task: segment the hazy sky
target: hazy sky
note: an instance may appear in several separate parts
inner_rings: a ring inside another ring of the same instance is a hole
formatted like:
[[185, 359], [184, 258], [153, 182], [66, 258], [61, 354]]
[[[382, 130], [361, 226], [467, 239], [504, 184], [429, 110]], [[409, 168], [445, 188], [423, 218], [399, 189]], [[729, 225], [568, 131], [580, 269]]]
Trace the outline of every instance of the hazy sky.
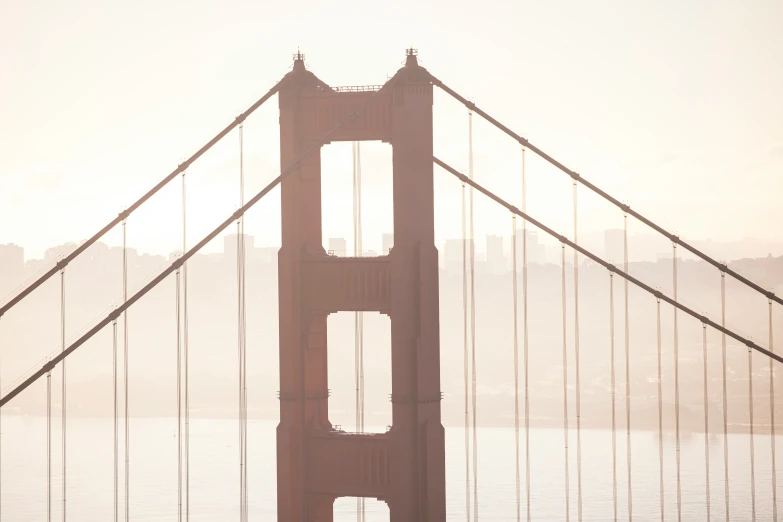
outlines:
[[[598, 185], [687, 238], [725, 240], [740, 238], [782, 239], [780, 195], [783, 188], [783, 3], [776, 1], [548, 2], [489, 0], [478, 3], [434, 1], [341, 2], [139, 1], [130, 3], [78, 0], [69, 2], [0, 0], [0, 242], [16, 242], [38, 257], [48, 246], [85, 238], [191, 154], [285, 74], [298, 47], [306, 54], [308, 67], [331, 85], [381, 84], [403, 64], [405, 47], [418, 47], [423, 65], [459, 92]], [[190, 242], [198, 240], [237, 205], [238, 138], [233, 134], [189, 172]], [[520, 146], [482, 122], [474, 121], [475, 177], [517, 203], [520, 196]], [[381, 232], [391, 231], [390, 147], [372, 142], [364, 147], [365, 246], [379, 249]], [[324, 148], [325, 236], [351, 237], [350, 143]], [[174, 185], [129, 222], [129, 242], [143, 251], [166, 252], [178, 247], [179, 184]], [[529, 208], [533, 215], [569, 234], [572, 226], [570, 179], [532, 158], [528, 160]], [[248, 121], [245, 134], [248, 195], [279, 173], [276, 98]], [[467, 111], [441, 92], [436, 92], [435, 154], [459, 169], [467, 168]], [[438, 238], [456, 237], [460, 230], [460, 184], [436, 168]], [[249, 216], [247, 231], [258, 236], [257, 243], [273, 245], [279, 240], [279, 194], [277, 190]], [[621, 225], [620, 212], [580, 194], [581, 232], [599, 231]], [[509, 215], [477, 197], [476, 234], [510, 233]]]

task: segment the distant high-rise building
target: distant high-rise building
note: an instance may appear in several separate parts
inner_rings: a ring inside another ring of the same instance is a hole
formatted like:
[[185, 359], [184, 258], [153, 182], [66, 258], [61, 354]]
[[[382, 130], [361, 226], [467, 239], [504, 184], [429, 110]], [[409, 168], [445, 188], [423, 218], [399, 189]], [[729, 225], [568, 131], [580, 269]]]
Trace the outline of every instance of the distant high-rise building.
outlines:
[[[545, 245], [539, 242], [537, 231], [528, 229], [526, 232], [526, 243], [524, 247], [526, 251], [527, 264], [546, 264], [546, 249]], [[517, 262], [520, 267], [523, 262], [523, 229], [517, 229]]]
[[[229, 234], [224, 237], [224, 255], [230, 259], [236, 259], [238, 243], [238, 234]], [[254, 247], [254, 236], [244, 234], [244, 241], [245, 257], [251, 257]]]
[[342, 238], [330, 238], [328, 241], [328, 250], [332, 252], [334, 255], [341, 256], [353, 255], [353, 251], [348, 252], [346, 239]]
[[4, 244], [0, 246], [0, 273], [17, 273], [22, 271], [24, 264], [24, 251], [23, 247], [13, 244]]
[[44, 254], [44, 259], [47, 261], [54, 261], [67, 254], [76, 248], [77, 245], [74, 243], [67, 243], [62, 245], [61, 245], [47, 249]]
[[277, 256], [279, 251], [279, 247], [256, 247], [254, 253], [254, 259], [256, 259], [263, 263], [277, 263]]
[[505, 262], [503, 242], [503, 236], [487, 235], [486, 238], [486, 257], [487, 269], [492, 273], [502, 273], [505, 268]]
[[394, 242], [394, 233], [384, 233], [382, 236], [382, 255], [388, 255], [393, 246]]
[[604, 252], [605, 260], [614, 264], [621, 264], [624, 260], [624, 231], [621, 229], [609, 229], [604, 231]]

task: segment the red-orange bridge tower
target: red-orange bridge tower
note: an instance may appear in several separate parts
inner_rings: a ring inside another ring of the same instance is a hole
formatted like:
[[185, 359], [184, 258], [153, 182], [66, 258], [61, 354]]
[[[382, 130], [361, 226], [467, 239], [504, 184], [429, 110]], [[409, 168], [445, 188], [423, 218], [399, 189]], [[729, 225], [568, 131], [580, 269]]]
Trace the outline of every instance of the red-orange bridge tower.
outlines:
[[[445, 522], [445, 479], [444, 430], [441, 423], [439, 340], [438, 254], [434, 244], [432, 86], [428, 72], [418, 65], [414, 50], [409, 50], [405, 66], [381, 89], [332, 89], [304, 67], [303, 57], [299, 54], [279, 93], [282, 168], [292, 165], [341, 121], [347, 121], [329, 137], [329, 141], [381, 140], [393, 146], [393, 181], [394, 247], [388, 255], [375, 258], [347, 258], [328, 256], [322, 245], [320, 152], [309, 154], [297, 171], [282, 181], [282, 246], [279, 253], [280, 418], [277, 434], [278, 521], [332, 521], [334, 499], [345, 496], [377, 498], [388, 503], [391, 522]], [[383, 434], [350, 434], [335, 430], [329, 420], [327, 369], [327, 315], [339, 311], [374, 311], [391, 316], [392, 428]]]

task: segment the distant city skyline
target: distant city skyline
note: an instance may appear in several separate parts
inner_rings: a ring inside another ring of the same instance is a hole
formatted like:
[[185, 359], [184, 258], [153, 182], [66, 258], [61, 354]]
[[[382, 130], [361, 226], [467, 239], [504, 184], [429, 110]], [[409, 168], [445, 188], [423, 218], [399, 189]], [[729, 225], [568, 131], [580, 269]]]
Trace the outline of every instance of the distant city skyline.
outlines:
[[[194, 415], [233, 415], [234, 395], [236, 300], [236, 235], [231, 233], [217, 242], [223, 252], [198, 254], [189, 262], [192, 374], [198, 408]], [[510, 325], [511, 282], [510, 265], [498, 270], [499, 239], [504, 239], [503, 255], [508, 262], [508, 238], [490, 238], [490, 257], [476, 255], [477, 331], [479, 345], [497, 347], [482, 351], [479, 399], [483, 425], [508, 425], [511, 342], [510, 330], [497, 325]], [[162, 415], [173, 403], [174, 391], [162, 377], [172, 375], [175, 367], [174, 277], [130, 309], [130, 331], [135, 363], [131, 377], [137, 402], [134, 415]], [[277, 308], [277, 247], [256, 246], [252, 235], [246, 237], [248, 300], [253, 356], [253, 415], [273, 419], [277, 414]], [[560, 402], [560, 269], [532, 262], [528, 271], [531, 302], [531, 364], [536, 370], [531, 394], [543, 415], [537, 422], [555, 423], [551, 413]], [[59, 309], [59, 284], [45, 284], [1, 321], [7, 350], [1, 370], [4, 384], [25, 374], [49, 354], [60, 350]], [[95, 243], [66, 270], [66, 338], [71, 341], [121, 300], [121, 248]], [[607, 271], [585, 259], [579, 269], [583, 318], [582, 336], [584, 409], [598, 428], [610, 419], [599, 412], [607, 384]], [[91, 403], [87, 398], [111, 385], [111, 343], [108, 335], [97, 338], [73, 357], [82, 359], [69, 370], [70, 393], [74, 415], [111, 415], [109, 401]], [[329, 315], [329, 380], [335, 402], [334, 419], [345, 426], [352, 422], [354, 333], [353, 313]], [[388, 424], [389, 316], [367, 313], [367, 369], [371, 414], [380, 426]], [[632, 287], [632, 321], [636, 401], [656, 392], [647, 377], [654, 375], [655, 299]], [[719, 318], [719, 273], [700, 261], [682, 261], [681, 299], [710, 317]], [[447, 399], [446, 422], [457, 426], [461, 422], [462, 358], [462, 327], [443, 329], [443, 379]], [[683, 408], [701, 408], [702, 395], [700, 375], [701, 324], [683, 315], [681, 325], [683, 375], [682, 380]], [[766, 303], [728, 280], [728, 324], [758, 339], [767, 335]], [[49, 249], [50, 259], [21, 262], [20, 247], [0, 246], [0, 303], [20, 285], [50, 265], [68, 244]], [[462, 249], [458, 239], [455, 259], [440, 270], [442, 321], [462, 325]], [[783, 292], [783, 256], [733, 262], [731, 267], [777, 292]], [[730, 341], [729, 366], [733, 422], [742, 422], [747, 386], [744, 370], [748, 351]], [[129, 287], [132, 294], [180, 253], [152, 256], [129, 248]], [[671, 263], [662, 259], [657, 262], [632, 262], [629, 269], [651, 286], [667, 289], [671, 283]], [[42, 411], [44, 394], [21, 395], [10, 407], [33, 413]], [[654, 428], [656, 416], [635, 418], [636, 429]], [[759, 365], [755, 373], [760, 389], [768, 382], [767, 366]], [[668, 344], [671, 340], [671, 314], [665, 313], [663, 326]], [[710, 349], [720, 350], [720, 336], [709, 334]], [[144, 364], [147, 357], [160, 357], [159, 365]], [[568, 302], [573, 299], [571, 277], [567, 279]], [[714, 404], [719, 404], [718, 385], [712, 389]], [[783, 314], [776, 310], [775, 323], [783, 326]], [[663, 364], [671, 366], [670, 344]], [[621, 303], [622, 288], [616, 284], [617, 302]], [[710, 358], [716, 371], [721, 357]]]
[[[733, 241], [716, 241], [691, 238], [682, 238], [716, 257], [725, 260], [783, 255], [783, 241], [767, 241], [751, 238], [745, 238]], [[73, 241], [47, 247], [43, 249], [30, 249], [24, 245], [11, 242], [5, 242], [0, 234], [0, 266], [5, 263], [20, 259], [24, 262], [36, 260], [54, 261], [84, 241]], [[579, 244], [610, 262], [619, 263], [623, 258], [623, 229], [607, 229], [600, 233], [581, 234]], [[631, 261], [654, 261], [658, 258], [671, 258], [671, 247], [667, 240], [659, 235], [652, 232], [640, 234], [629, 233], [629, 256]], [[527, 258], [530, 263], [560, 263], [560, 246], [553, 238], [535, 229], [528, 228]], [[476, 235], [474, 252], [486, 261], [490, 256], [497, 264], [501, 250], [505, 265], [510, 264], [512, 237], [493, 234]], [[393, 245], [393, 232], [384, 232], [378, 237], [363, 237], [363, 253], [387, 254]], [[353, 237], [328, 237], [324, 236], [323, 247], [340, 255], [353, 255]], [[219, 235], [220, 247], [215, 243], [202, 250], [202, 254], [236, 252], [236, 231]], [[441, 260], [456, 256], [461, 258], [460, 238], [446, 238], [438, 243]], [[259, 250], [265, 252], [267, 256], [279, 249], [279, 244], [256, 244], [256, 235], [246, 233], [246, 251]], [[181, 248], [175, 248], [165, 251], [143, 251], [129, 243], [128, 249], [141, 255], [169, 257], [173, 253], [181, 252]], [[522, 260], [522, 229], [517, 229], [518, 262]], [[694, 256], [681, 248], [677, 255], [688, 260]], [[121, 246], [99, 241], [109, 249], [119, 249]]]

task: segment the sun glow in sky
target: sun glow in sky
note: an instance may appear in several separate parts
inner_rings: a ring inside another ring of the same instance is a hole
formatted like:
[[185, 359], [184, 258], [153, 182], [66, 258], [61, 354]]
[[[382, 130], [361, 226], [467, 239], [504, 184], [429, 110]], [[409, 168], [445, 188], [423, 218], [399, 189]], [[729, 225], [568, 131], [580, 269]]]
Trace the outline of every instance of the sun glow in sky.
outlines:
[[[330, 85], [381, 84], [403, 64], [405, 47], [418, 47], [422, 65], [456, 90], [591, 181], [682, 236], [697, 239], [730, 240], [749, 236], [769, 240], [782, 240], [780, 196], [783, 186], [783, 34], [779, 30], [783, 9], [781, 2], [545, 2], [493, 0], [482, 2], [292, 2], [192, 1], [114, 3], [86, 0], [65, 3], [40, 0], [0, 4], [0, 241], [24, 245], [28, 257], [40, 257], [47, 247], [86, 238], [195, 151], [289, 71], [297, 47], [306, 55], [308, 68]], [[188, 171], [189, 241], [197, 241], [236, 208], [238, 199], [238, 138], [234, 132]], [[489, 125], [474, 118], [475, 178], [517, 204], [520, 199], [520, 146]], [[387, 144], [363, 144], [365, 247], [379, 250], [382, 233], [391, 231], [391, 150]], [[180, 185], [175, 182], [129, 220], [129, 242], [143, 252], [166, 253], [179, 248]], [[351, 146], [345, 142], [323, 148], [324, 237], [351, 237]], [[277, 104], [274, 98], [245, 125], [245, 169], [248, 197], [280, 173]], [[571, 180], [529, 154], [527, 164], [530, 214], [565, 233], [572, 232]], [[439, 90], [435, 95], [435, 155], [461, 170], [467, 169], [467, 110]], [[460, 184], [436, 167], [436, 224], [439, 241], [460, 235]], [[250, 213], [246, 227], [260, 246], [279, 242], [279, 190], [274, 191]], [[580, 231], [587, 234], [621, 226], [621, 213], [582, 190]], [[476, 234], [510, 234], [509, 214], [477, 196]], [[105, 241], [116, 244], [120, 236], [114, 231]]]

